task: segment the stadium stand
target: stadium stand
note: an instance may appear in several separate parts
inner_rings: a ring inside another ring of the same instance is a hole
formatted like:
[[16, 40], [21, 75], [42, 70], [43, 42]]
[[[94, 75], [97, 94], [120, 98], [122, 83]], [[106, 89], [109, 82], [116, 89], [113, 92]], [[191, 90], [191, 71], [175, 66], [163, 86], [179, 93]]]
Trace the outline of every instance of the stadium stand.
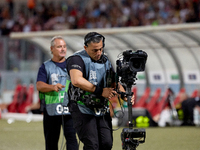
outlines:
[[134, 0], [90, 0], [84, 1], [78, 0], [60, 1], [62, 0], [57, 1], [49, 0], [45, 1], [37, 0], [35, 3], [34, 0], [29, 0], [28, 3], [24, 0], [16, 1], [8, 0], [3, 3], [0, 3], [0, 7], [2, 11], [0, 13], [1, 35], [7, 35], [11, 32], [19, 32], [42, 31], [70, 29], [102, 28], [122, 27], [137, 26], [143, 26], [152, 25], [154, 26], [166, 24], [176, 24], [192, 22], [199, 22], [199, 2], [196, 0], [184, 0], [186, 1], [178, 0], [174, 1], [152, 0], [145, 1], [145, 0], [138, 1]]

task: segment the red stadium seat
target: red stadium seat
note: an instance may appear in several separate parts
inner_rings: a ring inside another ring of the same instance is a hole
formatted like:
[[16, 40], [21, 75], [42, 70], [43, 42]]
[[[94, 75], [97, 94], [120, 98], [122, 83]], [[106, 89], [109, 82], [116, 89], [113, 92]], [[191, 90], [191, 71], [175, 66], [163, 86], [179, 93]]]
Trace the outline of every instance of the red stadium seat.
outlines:
[[162, 113], [161, 112], [164, 108], [165, 104], [166, 104], [169, 93], [169, 91], [170, 93], [169, 88], [165, 93], [161, 100], [157, 103], [156, 107], [154, 107], [154, 109], [150, 112], [153, 118], [155, 115]]
[[150, 93], [150, 89], [151, 88], [147, 87], [143, 95], [139, 100], [140, 101], [136, 102], [137, 103], [134, 105], [132, 106], [137, 107], [146, 107], [146, 102], [149, 97]]
[[194, 90], [192, 94], [191, 95], [192, 99], [193, 98], [198, 96], [198, 90]]
[[18, 105], [18, 100], [20, 97], [20, 93], [22, 89], [22, 85], [20, 84], [18, 84], [15, 88], [12, 102], [8, 105], [8, 112], [12, 112], [13, 113], [18, 112], [18, 107], [17, 109]]
[[137, 87], [133, 87], [133, 90], [132, 91], [134, 95], [135, 101], [137, 100]]
[[19, 107], [18, 111], [20, 112], [18, 113], [27, 113], [25, 109], [27, 109], [25, 108], [33, 103], [33, 100], [34, 88], [33, 84], [30, 84], [28, 90], [26, 92], [26, 100], [25, 98]]
[[180, 104], [180, 97], [182, 93], [185, 93], [185, 88], [184, 88], [180, 89], [180, 90], [178, 94], [174, 100], [174, 106], [176, 106], [179, 102]]
[[159, 87], [155, 92], [151, 99], [150, 100], [146, 107], [147, 110], [151, 113], [156, 106], [157, 106], [159, 98], [160, 98], [161, 90]]

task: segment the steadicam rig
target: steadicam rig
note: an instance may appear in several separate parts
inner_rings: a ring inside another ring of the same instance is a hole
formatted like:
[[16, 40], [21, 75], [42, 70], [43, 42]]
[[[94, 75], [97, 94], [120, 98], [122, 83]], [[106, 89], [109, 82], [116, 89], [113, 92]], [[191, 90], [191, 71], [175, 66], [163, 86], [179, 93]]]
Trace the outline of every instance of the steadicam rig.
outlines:
[[141, 50], [134, 51], [130, 50], [127, 50], [120, 54], [118, 58], [119, 58], [116, 62], [117, 66], [116, 73], [117, 74], [116, 78], [117, 82], [119, 82], [125, 86], [126, 92], [125, 94], [127, 98], [128, 106], [128, 112], [129, 128], [123, 128], [121, 135], [122, 145], [122, 149], [125, 150], [135, 150], [139, 143], [143, 143], [145, 142], [146, 134], [145, 129], [133, 129], [132, 118], [132, 107], [131, 98], [133, 94], [132, 90], [131, 92], [132, 85], [135, 85], [136, 76], [137, 72], [140, 72], [145, 70], [145, 66], [146, 62], [148, 56], [147, 53]]

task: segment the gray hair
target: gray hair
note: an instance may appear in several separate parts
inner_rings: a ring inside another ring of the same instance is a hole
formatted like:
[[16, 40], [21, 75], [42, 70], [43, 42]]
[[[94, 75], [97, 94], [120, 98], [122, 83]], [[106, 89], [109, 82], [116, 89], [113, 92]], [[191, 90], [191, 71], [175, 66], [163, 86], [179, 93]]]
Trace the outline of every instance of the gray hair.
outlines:
[[50, 44], [52, 45], [50, 46], [54, 46], [55, 45], [54, 41], [57, 39], [61, 39], [64, 40], [62, 36], [54, 36], [51, 40]]

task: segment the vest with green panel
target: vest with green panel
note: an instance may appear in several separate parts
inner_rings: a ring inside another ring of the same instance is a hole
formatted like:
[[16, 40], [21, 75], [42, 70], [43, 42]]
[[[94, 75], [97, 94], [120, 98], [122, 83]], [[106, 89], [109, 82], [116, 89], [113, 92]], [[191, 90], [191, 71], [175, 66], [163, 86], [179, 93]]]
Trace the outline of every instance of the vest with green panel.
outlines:
[[[113, 66], [111, 66], [111, 62], [110, 62], [105, 55], [104, 58], [105, 58], [103, 62], [100, 62], [92, 61], [90, 57], [85, 50], [82, 50], [77, 52], [73, 55], [77, 55], [81, 57], [85, 65], [85, 67], [86, 79], [90, 82], [95, 85], [97, 85], [103, 88], [106, 87], [106, 74], [107, 70], [111, 70], [109, 69]], [[104, 115], [104, 114], [109, 112], [109, 104], [108, 102], [106, 108], [94, 108], [92, 109], [88, 107], [79, 99], [77, 102], [79, 108], [82, 113], [87, 114], [98, 116], [100, 116]], [[87, 94], [91, 94], [93, 93], [87, 92], [85, 90], [85, 95]], [[99, 98], [96, 98], [96, 101], [99, 101]], [[106, 100], [105, 97], [104, 99]]]
[[68, 88], [69, 82], [66, 82], [68, 76], [67, 72], [67, 68], [63, 69], [57, 66], [53, 61], [49, 60], [45, 62], [44, 61], [44, 65], [47, 73], [48, 84], [55, 85], [58, 83], [59, 83], [66, 86], [63, 89], [58, 92], [54, 91], [48, 92], [39, 92], [39, 96], [41, 101], [45, 101], [45, 104], [47, 112], [50, 116], [61, 115], [68, 115], [70, 114], [67, 106], [67, 102], [68, 102], [66, 98], [64, 98], [65, 96], [65, 92]]

